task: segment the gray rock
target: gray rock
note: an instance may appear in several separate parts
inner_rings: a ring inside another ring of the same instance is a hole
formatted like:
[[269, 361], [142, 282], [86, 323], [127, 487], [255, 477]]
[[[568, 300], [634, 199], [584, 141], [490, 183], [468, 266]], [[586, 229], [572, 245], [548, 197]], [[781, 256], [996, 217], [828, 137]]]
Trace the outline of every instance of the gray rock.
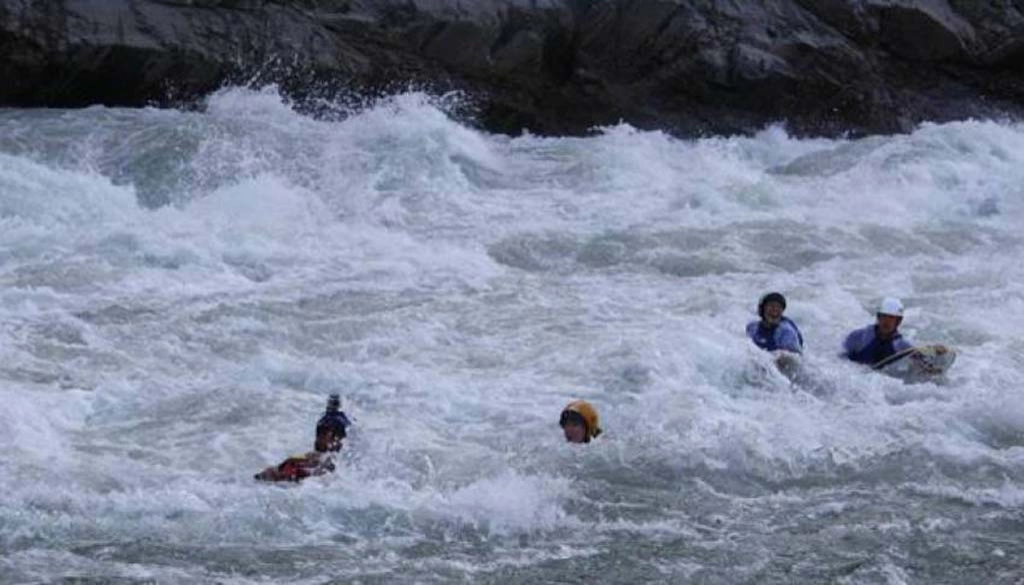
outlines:
[[325, 102], [314, 98], [387, 93], [415, 84], [435, 91], [464, 90], [474, 104], [474, 122], [489, 130], [510, 133], [578, 134], [622, 120], [642, 128], [661, 128], [683, 136], [751, 131], [780, 120], [798, 134], [827, 135], [907, 131], [919, 122], [1019, 114], [1024, 108], [1024, 0], [980, 2], [969, 0], [292, 0], [0, 0], [0, 106], [188, 105], [221, 85], [276, 82], [302, 107]]

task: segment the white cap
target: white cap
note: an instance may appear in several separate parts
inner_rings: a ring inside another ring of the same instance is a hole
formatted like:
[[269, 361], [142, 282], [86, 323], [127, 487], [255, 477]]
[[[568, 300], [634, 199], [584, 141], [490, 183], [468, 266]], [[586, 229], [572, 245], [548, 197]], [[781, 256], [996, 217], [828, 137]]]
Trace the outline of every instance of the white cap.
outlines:
[[892, 297], [885, 297], [881, 302], [876, 313], [879, 315], [884, 315], [900, 317], [903, 317], [904, 308], [902, 303], [898, 298]]

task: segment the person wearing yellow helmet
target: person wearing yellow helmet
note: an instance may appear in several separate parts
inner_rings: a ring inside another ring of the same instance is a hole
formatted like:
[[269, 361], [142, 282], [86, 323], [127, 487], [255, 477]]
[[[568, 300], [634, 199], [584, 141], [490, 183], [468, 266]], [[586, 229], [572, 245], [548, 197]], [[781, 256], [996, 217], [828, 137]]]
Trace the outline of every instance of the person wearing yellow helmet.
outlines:
[[276, 482], [283, 481], [298, 482], [307, 477], [326, 474], [335, 471], [334, 456], [342, 447], [343, 441], [347, 434], [346, 429], [352, 423], [340, 408], [340, 398], [336, 393], [329, 397], [325, 414], [317, 421], [314, 450], [303, 455], [290, 457], [278, 465], [269, 467], [254, 475], [254, 479], [261, 481]]
[[589, 402], [582, 400], [575, 400], [567, 405], [561, 412], [559, 424], [563, 431], [566, 441], [573, 443], [589, 443], [592, 438], [596, 438], [602, 432], [597, 411]]

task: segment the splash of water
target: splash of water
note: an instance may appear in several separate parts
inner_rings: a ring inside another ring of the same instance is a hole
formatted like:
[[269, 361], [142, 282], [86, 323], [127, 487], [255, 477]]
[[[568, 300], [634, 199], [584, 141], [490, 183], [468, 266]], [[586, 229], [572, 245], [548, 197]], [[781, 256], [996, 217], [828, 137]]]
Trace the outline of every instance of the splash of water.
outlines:
[[[910, 135], [859, 140], [797, 140], [777, 126], [755, 136], [684, 141], [619, 125], [588, 138], [487, 136], [457, 123], [423, 94], [400, 95], [336, 121], [314, 120], [295, 114], [275, 93], [234, 89], [212, 95], [203, 114], [150, 110], [0, 111], [0, 396], [0, 435], [9, 453], [0, 463], [0, 565], [14, 581], [82, 577], [131, 580], [308, 581], [330, 578], [444, 581], [468, 574], [479, 580], [573, 579], [583, 572], [615, 581], [954, 582], [965, 574], [995, 583], [1018, 570], [1024, 431], [1021, 395], [1021, 240], [1024, 127], [980, 121], [922, 127]], [[962, 356], [944, 383], [908, 386], [844, 362], [835, 355], [844, 332], [869, 322], [874, 301], [891, 293], [907, 302], [906, 336], [956, 346]], [[253, 471], [312, 445], [312, 425], [326, 395], [337, 391], [356, 420], [337, 474], [283, 490], [253, 484]], [[794, 385], [742, 336], [758, 297], [769, 288], [784, 291], [808, 341], [808, 382]], [[555, 423], [560, 407], [577, 396], [599, 404], [607, 434], [582, 450], [563, 444]]]

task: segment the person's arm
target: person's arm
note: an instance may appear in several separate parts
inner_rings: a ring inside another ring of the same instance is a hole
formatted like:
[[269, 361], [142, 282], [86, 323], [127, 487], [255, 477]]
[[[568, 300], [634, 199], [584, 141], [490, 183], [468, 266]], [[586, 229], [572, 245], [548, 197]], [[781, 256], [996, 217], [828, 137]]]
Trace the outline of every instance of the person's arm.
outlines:
[[791, 324], [783, 322], [779, 327], [779, 338], [777, 344], [780, 349], [799, 354], [803, 353], [798, 334]]
[[856, 347], [857, 337], [856, 339], [857, 330], [848, 334], [843, 343], [843, 351], [846, 357], [850, 357], [856, 351]]
[[754, 321], [747, 324], [746, 327], [746, 334], [751, 340], [756, 342], [756, 334], [758, 326], [758, 322]]
[[846, 338], [843, 345], [844, 352], [846, 357], [851, 360], [856, 361], [855, 356], [859, 352], [870, 342], [870, 329], [864, 328], [852, 331]]
[[893, 343], [894, 352], [897, 353], [913, 348], [913, 344], [906, 339], [902, 335], [894, 340]]

